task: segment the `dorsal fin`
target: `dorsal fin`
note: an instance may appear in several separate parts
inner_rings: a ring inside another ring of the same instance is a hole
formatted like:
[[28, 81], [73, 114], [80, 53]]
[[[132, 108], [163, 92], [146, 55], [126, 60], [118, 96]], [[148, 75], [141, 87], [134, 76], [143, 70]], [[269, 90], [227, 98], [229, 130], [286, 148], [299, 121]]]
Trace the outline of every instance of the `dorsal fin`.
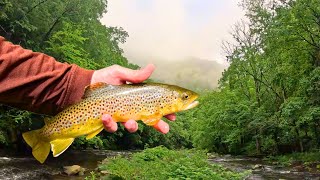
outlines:
[[94, 94], [95, 90], [108, 86], [108, 84], [107, 83], [99, 82], [97, 83], [96, 83], [89, 85], [85, 87], [85, 91], [83, 97], [81, 98], [85, 98], [89, 97]]

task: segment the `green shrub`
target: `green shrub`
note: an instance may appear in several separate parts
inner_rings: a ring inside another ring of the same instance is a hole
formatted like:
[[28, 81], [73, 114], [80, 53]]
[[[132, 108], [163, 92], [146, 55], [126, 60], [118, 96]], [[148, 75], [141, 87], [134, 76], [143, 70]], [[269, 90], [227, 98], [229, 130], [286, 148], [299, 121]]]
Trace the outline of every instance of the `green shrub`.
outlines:
[[88, 140], [87, 140], [85, 136], [81, 136], [77, 138], [76, 138], [73, 144], [72, 145], [73, 148], [78, 149], [85, 149], [89, 148], [98, 149], [103, 149], [104, 147], [103, 142], [100, 137], [101, 136], [96, 136]]
[[109, 175], [104, 177], [106, 179], [242, 179], [249, 173], [247, 172], [239, 173], [228, 170], [221, 165], [211, 164], [207, 161], [207, 157], [205, 151], [193, 150], [181, 150], [177, 151], [171, 150], [160, 146], [155, 148], [147, 149], [142, 152], [136, 153], [129, 160], [120, 156], [112, 159], [107, 159], [104, 164], [100, 165], [99, 169], [102, 171], [108, 171]]

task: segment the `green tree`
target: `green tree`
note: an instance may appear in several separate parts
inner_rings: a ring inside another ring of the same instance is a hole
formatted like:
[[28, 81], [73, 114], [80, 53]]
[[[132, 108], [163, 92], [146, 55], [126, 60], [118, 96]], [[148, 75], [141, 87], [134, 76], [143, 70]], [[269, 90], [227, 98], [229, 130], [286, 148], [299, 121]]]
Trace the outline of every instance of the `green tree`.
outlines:
[[296, 151], [306, 151], [319, 147], [319, 75], [320, 11], [320, 2], [316, 0], [309, 1], [305, 0], [272, 1], [266, 0], [243, 0], [241, 4], [245, 11], [248, 19], [235, 25], [232, 34], [234, 41], [223, 43], [230, 66], [224, 73], [220, 81], [220, 89], [216, 92], [211, 92], [203, 96], [205, 102], [196, 111], [200, 121], [200, 125], [194, 127], [193, 143], [196, 147], [205, 148], [216, 151], [252, 154], [260, 154]]

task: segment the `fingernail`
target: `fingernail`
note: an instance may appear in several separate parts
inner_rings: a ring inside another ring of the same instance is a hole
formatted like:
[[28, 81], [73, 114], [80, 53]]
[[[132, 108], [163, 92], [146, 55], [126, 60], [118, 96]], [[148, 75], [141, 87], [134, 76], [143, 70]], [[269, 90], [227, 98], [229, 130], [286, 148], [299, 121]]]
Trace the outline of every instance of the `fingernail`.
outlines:
[[133, 132], [134, 132], [138, 130], [138, 124], [135, 122], [133, 126], [133, 130], [132, 128]]
[[170, 129], [168, 124], [163, 121], [159, 121], [156, 125], [154, 125], [155, 130], [156, 129], [160, 132], [164, 134], [167, 134], [169, 132], [169, 128]]
[[168, 124], [164, 124], [161, 128], [161, 130], [163, 134], [167, 134], [169, 131], [169, 125]]
[[131, 120], [127, 122], [126, 126], [128, 131], [132, 133], [133, 132], [137, 131], [138, 127], [136, 122], [133, 120]]

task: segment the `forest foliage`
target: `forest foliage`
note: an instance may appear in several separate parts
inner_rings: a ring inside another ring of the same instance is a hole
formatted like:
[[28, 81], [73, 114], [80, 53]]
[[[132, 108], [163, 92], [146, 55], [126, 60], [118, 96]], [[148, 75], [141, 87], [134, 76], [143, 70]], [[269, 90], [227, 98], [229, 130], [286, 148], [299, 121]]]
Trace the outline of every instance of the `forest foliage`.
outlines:
[[[120, 44], [124, 43], [129, 35], [122, 27], [108, 27], [100, 23], [100, 20], [107, 11], [107, 0], [93, 0], [89, 1], [81, 0], [5, 0], [0, 2], [0, 35], [13, 43], [34, 51], [42, 52], [54, 57], [58, 61], [72, 64], [76, 64], [84, 68], [93, 69], [99, 69], [116, 64], [133, 69], [139, 68], [138, 66], [129, 62], [123, 55], [123, 51], [120, 47]], [[184, 140], [178, 125], [172, 125], [173, 133], [166, 136], [141, 123], [137, 133], [128, 133], [121, 125], [116, 133], [112, 133], [103, 132], [98, 136], [88, 141], [83, 137], [77, 138], [72, 148], [81, 149], [89, 148], [126, 149], [142, 149], [146, 147], [153, 147], [162, 144], [171, 148], [176, 147], [191, 146], [191, 142]], [[43, 127], [43, 115], [36, 114], [1, 105], [0, 110], [1, 121], [0, 122], [0, 144], [4, 147], [10, 147], [24, 149], [26, 147], [21, 137], [21, 133], [33, 129], [37, 129]]]
[[[170, 124], [171, 130], [169, 134], [163, 135], [151, 128], [140, 124], [138, 132], [134, 133], [129, 133], [121, 126], [118, 132], [111, 134], [104, 132], [88, 144], [84, 138], [79, 138], [73, 148], [83, 148], [90, 147], [114, 149], [140, 149], [162, 145], [169, 148], [194, 147], [224, 153], [257, 155], [276, 154], [292, 152], [319, 151], [320, 145], [320, 0], [242, 0], [241, 4], [246, 14], [246, 19], [235, 24], [230, 32], [234, 40], [222, 44], [230, 67], [223, 72], [218, 89], [202, 92], [200, 98], [200, 106], [190, 111], [179, 113], [177, 121]], [[24, 47], [49, 54], [62, 62], [75, 63], [85, 68], [96, 69], [115, 64], [135, 69], [139, 67], [130, 63], [124, 56], [120, 44], [125, 42], [129, 34], [120, 27], [107, 27], [103, 25], [99, 21], [103, 14], [107, 12], [107, 0], [86, 1], [82, 0], [61, 0], [57, 1], [39, 0], [5, 0], [0, 3], [0, 35], [5, 37], [9, 40]], [[41, 125], [41, 116], [26, 112], [2, 106], [1, 111], [2, 120], [0, 124], [0, 144], [7, 145], [10, 134], [23, 131]]]
[[227, 59], [230, 65], [220, 80], [220, 86], [218, 91], [205, 93], [202, 98], [201, 106], [192, 112], [188, 113], [186, 119], [193, 119], [190, 131], [192, 138], [193, 145], [197, 147], [224, 153], [259, 155], [311, 151], [318, 151], [320, 147], [320, 34], [320, 0], [288, 0], [284, 1], [252, 0], [244, 0], [241, 4], [245, 10], [247, 19], [234, 25], [232, 32], [233, 41], [223, 43]]

